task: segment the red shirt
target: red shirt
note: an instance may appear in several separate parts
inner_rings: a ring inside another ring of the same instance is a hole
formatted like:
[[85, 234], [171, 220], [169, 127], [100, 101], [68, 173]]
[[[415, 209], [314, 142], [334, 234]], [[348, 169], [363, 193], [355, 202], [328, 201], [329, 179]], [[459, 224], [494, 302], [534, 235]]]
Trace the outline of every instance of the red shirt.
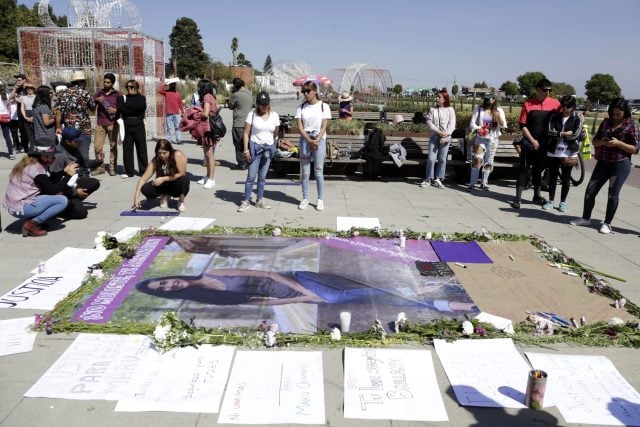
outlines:
[[546, 111], [561, 112], [561, 106], [558, 100], [557, 100], [548, 96], [541, 102], [537, 97], [534, 97], [525, 101], [521, 110], [519, 121], [519, 124], [526, 125], [527, 118], [528, 114], [532, 111]]
[[162, 89], [158, 93], [165, 96], [166, 110], [166, 115], [182, 115], [184, 111], [181, 94], [177, 91], [173, 92]]

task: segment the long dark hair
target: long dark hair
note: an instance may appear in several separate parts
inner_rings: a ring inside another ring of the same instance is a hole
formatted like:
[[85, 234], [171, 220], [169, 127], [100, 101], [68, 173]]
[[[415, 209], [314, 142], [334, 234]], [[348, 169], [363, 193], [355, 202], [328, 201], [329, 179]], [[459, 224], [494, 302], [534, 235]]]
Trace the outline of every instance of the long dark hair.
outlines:
[[198, 95], [201, 103], [204, 103], [204, 97], [206, 94], [210, 94], [215, 97], [214, 91], [216, 88], [215, 84], [211, 81], [207, 79], [202, 79], [198, 81]]
[[36, 96], [34, 101], [33, 106], [44, 105], [51, 107], [51, 89], [47, 86], [42, 85], [37, 88], [36, 92]]
[[[155, 155], [153, 160], [156, 173], [157, 176], [171, 176], [177, 173], [177, 167], [175, 159], [175, 150], [170, 142], [165, 139], [161, 139], [157, 141], [154, 151]], [[164, 171], [162, 167], [163, 163], [158, 154], [158, 150], [169, 151], [169, 156], [167, 162], [167, 171], [165, 175]]]
[[152, 278], [136, 283], [135, 287], [140, 292], [157, 297], [168, 299], [179, 299], [192, 301], [205, 304], [227, 305], [230, 304], [229, 299], [224, 297], [233, 292], [206, 288], [199, 286], [189, 286], [183, 289], [175, 291], [166, 291], [148, 288], [151, 281], [181, 279], [190, 282], [190, 285], [200, 280], [202, 276], [163, 276], [165, 277]]
[[[500, 122], [501, 118], [498, 109], [499, 104], [497, 98], [493, 95], [489, 95], [491, 98], [484, 98], [482, 108], [486, 109], [486, 108], [490, 106], [490, 110], [492, 119], [491, 128], [495, 129], [500, 127]], [[488, 99], [490, 104], [488, 106], [486, 100]], [[491, 103], [491, 99], [493, 99], [493, 103]]]
[[631, 111], [628, 102], [623, 98], [619, 97], [613, 99], [610, 104], [608, 108], [608, 115], [611, 120], [613, 117], [613, 108], [617, 108], [624, 111], [624, 119], [627, 119], [631, 117]]

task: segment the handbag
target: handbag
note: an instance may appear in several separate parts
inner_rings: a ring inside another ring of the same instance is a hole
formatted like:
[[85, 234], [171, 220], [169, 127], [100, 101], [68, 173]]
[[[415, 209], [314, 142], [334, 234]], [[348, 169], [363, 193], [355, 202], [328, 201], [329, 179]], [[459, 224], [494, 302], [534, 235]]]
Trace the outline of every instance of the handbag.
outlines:
[[571, 157], [562, 157], [560, 160], [561, 164], [564, 166], [568, 166], [573, 167], [577, 165], [578, 164], [578, 160], [577, 156], [573, 156]]
[[209, 116], [209, 122], [211, 135], [212, 135], [214, 139], [218, 140], [223, 138], [226, 134], [227, 130], [222, 118], [218, 112]]
[[10, 116], [10, 114], [6, 113], [0, 113], [0, 123], [5, 123], [5, 124], [10, 122], [11, 121]]
[[338, 159], [339, 157], [339, 148], [336, 142], [332, 141], [327, 141], [326, 148], [326, 158], [329, 159]]

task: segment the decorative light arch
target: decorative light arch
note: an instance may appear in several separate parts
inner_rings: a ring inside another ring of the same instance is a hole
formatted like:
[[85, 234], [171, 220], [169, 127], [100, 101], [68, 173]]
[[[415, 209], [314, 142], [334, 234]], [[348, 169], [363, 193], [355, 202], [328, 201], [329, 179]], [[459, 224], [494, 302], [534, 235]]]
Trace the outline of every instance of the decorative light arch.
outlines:
[[354, 92], [372, 92], [376, 91], [380, 93], [386, 93], [388, 88], [394, 87], [391, 75], [389, 71], [378, 67], [374, 65], [365, 63], [355, 63], [350, 65], [345, 69], [335, 69], [330, 72], [329, 76], [335, 82], [340, 82], [337, 92], [352, 92], [352, 87]]
[[271, 93], [292, 93], [296, 91], [296, 88], [292, 85], [293, 80], [301, 76], [309, 74], [311, 70], [310, 66], [303, 61], [298, 59], [285, 59], [274, 62], [271, 69], [267, 74], [266, 72], [261, 80], [261, 88]]
[[[141, 20], [138, 8], [128, 0], [68, 0], [68, 26], [72, 28], [132, 28], [138, 32], [141, 28]], [[56, 27], [49, 14], [49, 0], [40, 0], [38, 6], [38, 10], [40, 21], [46, 27]]]

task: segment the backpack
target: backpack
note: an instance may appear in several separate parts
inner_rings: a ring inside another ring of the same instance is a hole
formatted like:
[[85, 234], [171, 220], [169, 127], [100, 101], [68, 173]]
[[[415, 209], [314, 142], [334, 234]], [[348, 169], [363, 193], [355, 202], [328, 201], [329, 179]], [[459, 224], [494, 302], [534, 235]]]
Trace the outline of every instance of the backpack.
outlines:
[[223, 138], [226, 134], [227, 130], [222, 118], [219, 113], [215, 113], [217, 114], [210, 115], [209, 118], [210, 131], [214, 139], [218, 140]]

